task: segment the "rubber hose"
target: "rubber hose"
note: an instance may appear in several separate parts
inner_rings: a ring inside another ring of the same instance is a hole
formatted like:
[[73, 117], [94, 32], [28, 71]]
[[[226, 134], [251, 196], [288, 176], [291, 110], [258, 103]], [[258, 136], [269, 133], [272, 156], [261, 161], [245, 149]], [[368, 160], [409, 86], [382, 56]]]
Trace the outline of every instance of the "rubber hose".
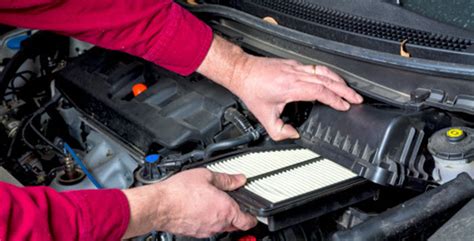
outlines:
[[421, 228], [436, 228], [440, 226], [445, 218], [450, 218], [446, 215], [458, 209], [455, 208], [474, 198], [474, 182], [467, 173], [462, 173], [453, 180], [418, 196], [361, 223], [348, 230], [339, 231], [334, 233], [331, 238], [332, 241], [355, 241], [402, 240], [407, 234], [419, 232]]
[[253, 126], [249, 123], [249, 122], [237, 109], [233, 108], [228, 108], [224, 113], [224, 119], [234, 124], [241, 134], [244, 134], [254, 130]]
[[3, 99], [9, 84], [11, 80], [12, 81], [16, 74], [18, 70], [29, 57], [29, 56], [26, 51], [22, 49], [17, 52], [8, 63], [2, 72], [0, 72], [0, 94], [2, 98]]
[[255, 139], [255, 133], [251, 132], [245, 134], [234, 139], [227, 140], [212, 144], [211, 144], [206, 148], [204, 153], [204, 157], [203, 157], [205, 160], [210, 158], [215, 152], [230, 149], [244, 144], [248, 144], [249, 143]]

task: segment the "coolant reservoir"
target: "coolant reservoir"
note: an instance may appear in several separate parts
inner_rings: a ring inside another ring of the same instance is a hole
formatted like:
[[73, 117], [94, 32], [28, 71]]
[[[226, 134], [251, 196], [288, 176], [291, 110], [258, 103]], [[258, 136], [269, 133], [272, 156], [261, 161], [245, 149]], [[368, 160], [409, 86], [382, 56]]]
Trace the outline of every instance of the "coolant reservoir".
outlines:
[[466, 127], [451, 127], [438, 131], [429, 138], [428, 144], [428, 148], [435, 161], [435, 168], [433, 172], [433, 176], [437, 182], [444, 183], [453, 179], [460, 173], [465, 172], [474, 178], [474, 129]]

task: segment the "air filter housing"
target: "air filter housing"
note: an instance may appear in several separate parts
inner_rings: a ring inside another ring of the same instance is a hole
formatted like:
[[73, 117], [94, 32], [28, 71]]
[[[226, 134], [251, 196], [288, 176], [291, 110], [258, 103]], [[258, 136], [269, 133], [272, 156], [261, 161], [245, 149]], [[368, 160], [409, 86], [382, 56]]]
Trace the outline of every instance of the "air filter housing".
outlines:
[[429, 165], [425, 165], [426, 155], [421, 148], [422, 144], [434, 131], [449, 125], [450, 119], [442, 113], [433, 110], [417, 111], [409, 111], [381, 105], [373, 105], [366, 104], [353, 106], [346, 112], [340, 112], [321, 105], [314, 105], [309, 118], [300, 128], [301, 139], [297, 141], [299, 145], [310, 149], [326, 157], [351, 170], [358, 175], [379, 184], [387, 186], [401, 186], [424, 190], [430, 181], [430, 174]]

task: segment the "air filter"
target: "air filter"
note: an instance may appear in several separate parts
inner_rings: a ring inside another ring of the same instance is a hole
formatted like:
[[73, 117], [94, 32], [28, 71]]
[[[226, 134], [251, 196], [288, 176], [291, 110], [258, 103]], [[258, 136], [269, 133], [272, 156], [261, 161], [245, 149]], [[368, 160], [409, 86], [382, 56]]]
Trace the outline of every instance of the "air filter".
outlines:
[[[352, 193], [352, 188], [367, 185], [366, 181], [338, 163], [331, 161], [308, 149], [296, 148], [292, 147], [275, 150], [257, 150], [215, 160], [205, 165], [209, 170], [230, 174], [244, 174], [247, 178], [247, 184], [238, 190], [230, 193], [243, 209], [259, 217], [260, 221], [267, 223], [271, 232], [292, 224], [292, 222], [298, 222], [323, 215], [328, 212], [333, 211], [361, 200], [366, 199], [373, 195], [370, 188], [365, 189], [361, 192]], [[296, 219], [289, 219], [287, 214], [300, 216]], [[308, 205], [316, 208], [306, 209]], [[295, 209], [305, 209], [299, 211]]]
[[329, 160], [320, 158], [319, 155], [307, 149], [290, 149], [288, 150], [281, 150], [249, 153], [217, 162], [207, 166], [209, 170], [230, 174], [244, 174], [249, 180], [247, 184], [244, 188], [249, 191], [273, 203], [277, 203], [286, 200], [350, 179], [356, 176], [354, 173], [342, 166]]
[[267, 173], [307, 161], [319, 157], [319, 155], [307, 149], [290, 149], [286, 150], [279, 150], [256, 152], [247, 153], [212, 163], [206, 167], [212, 171], [230, 174], [243, 174], [248, 178], [252, 178]]
[[245, 186], [246, 189], [274, 203], [276, 203], [326, 187], [347, 180], [356, 176], [356, 175], [347, 169], [327, 159], [323, 159], [321, 160], [315, 160], [312, 162], [296, 168], [280, 172], [257, 179], [250, 182]]

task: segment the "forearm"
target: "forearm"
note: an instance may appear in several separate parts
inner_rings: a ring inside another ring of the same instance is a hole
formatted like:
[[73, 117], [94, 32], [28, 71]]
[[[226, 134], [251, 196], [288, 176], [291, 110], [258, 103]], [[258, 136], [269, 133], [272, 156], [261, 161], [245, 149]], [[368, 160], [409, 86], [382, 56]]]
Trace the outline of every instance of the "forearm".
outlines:
[[197, 70], [200, 73], [217, 83], [232, 91], [236, 91], [239, 87], [239, 81], [245, 76], [241, 76], [249, 71], [244, 70], [246, 62], [248, 61], [249, 55], [244, 52], [240, 47], [228, 41], [217, 35], [215, 35], [207, 55]]

